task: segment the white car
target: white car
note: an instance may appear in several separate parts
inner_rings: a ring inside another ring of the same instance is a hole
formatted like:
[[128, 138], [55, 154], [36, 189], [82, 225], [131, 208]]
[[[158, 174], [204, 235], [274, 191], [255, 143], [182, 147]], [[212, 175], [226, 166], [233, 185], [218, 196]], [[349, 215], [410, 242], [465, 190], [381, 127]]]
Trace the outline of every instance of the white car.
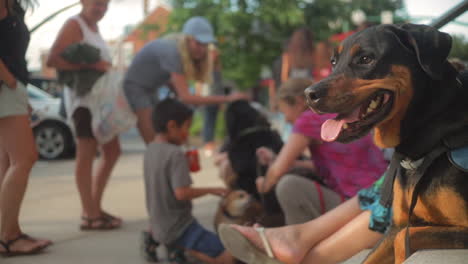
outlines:
[[75, 143], [73, 137], [73, 130], [66, 120], [60, 113], [60, 106], [61, 100], [52, 96], [46, 92], [38, 88], [31, 84], [27, 85], [29, 101], [33, 110], [31, 117], [32, 125], [36, 143], [40, 158], [51, 160], [65, 157], [73, 153], [75, 149]]

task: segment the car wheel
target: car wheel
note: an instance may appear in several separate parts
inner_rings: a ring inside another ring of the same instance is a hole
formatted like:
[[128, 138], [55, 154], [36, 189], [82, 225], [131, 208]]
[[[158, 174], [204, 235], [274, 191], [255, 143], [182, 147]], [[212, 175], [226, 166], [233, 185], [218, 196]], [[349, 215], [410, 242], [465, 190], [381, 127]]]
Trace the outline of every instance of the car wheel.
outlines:
[[34, 128], [35, 139], [38, 151], [40, 158], [50, 160], [61, 158], [70, 153], [71, 143], [71, 135], [64, 127], [57, 123], [44, 123]]

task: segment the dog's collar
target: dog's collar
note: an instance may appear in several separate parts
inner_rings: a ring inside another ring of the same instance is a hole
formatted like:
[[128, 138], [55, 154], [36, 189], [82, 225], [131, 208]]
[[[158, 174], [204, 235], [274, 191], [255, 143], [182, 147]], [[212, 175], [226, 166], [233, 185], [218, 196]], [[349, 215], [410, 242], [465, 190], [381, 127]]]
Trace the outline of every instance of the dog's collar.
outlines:
[[260, 132], [270, 131], [271, 130], [269, 126], [253, 126], [255, 127], [251, 127], [241, 130], [242, 131], [238, 134], [237, 139], [238, 139], [253, 133]]
[[400, 163], [401, 166], [407, 170], [415, 170], [423, 163], [424, 159], [425, 158], [422, 158], [418, 160], [414, 161], [408, 158], [404, 158]]

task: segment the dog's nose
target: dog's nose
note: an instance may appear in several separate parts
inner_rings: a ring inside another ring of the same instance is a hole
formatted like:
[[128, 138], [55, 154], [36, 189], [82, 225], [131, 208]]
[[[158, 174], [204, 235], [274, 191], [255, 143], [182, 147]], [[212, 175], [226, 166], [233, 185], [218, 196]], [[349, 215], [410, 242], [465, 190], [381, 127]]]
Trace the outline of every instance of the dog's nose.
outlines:
[[316, 103], [322, 98], [326, 96], [327, 92], [324, 86], [319, 83], [308, 87], [305, 91], [305, 95], [308, 101], [309, 101], [312, 103]]

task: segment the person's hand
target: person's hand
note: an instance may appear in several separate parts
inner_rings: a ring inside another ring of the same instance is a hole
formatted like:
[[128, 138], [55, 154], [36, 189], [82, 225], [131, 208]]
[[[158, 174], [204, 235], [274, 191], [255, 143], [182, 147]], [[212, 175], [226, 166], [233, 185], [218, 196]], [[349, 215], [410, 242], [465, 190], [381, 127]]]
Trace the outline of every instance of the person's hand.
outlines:
[[227, 152], [220, 152], [222, 153], [217, 153], [214, 157], [214, 165], [218, 167], [226, 160], [228, 159], [228, 155]]
[[17, 80], [13, 77], [9, 78], [7, 78], [9, 79], [4, 81], [4, 82], [8, 87], [9, 88], [13, 90], [17, 88]]
[[270, 149], [266, 147], [261, 147], [256, 150], [256, 154], [258, 159], [258, 162], [262, 165], [266, 166], [267, 165], [271, 165], [275, 159], [276, 158], [276, 154]]
[[257, 191], [260, 193], [266, 193], [270, 191], [272, 191], [271, 190], [275, 184], [275, 183], [272, 182], [265, 177], [263, 176], [259, 176], [255, 181], [255, 185], [257, 185]]
[[248, 94], [244, 93], [236, 92], [237, 93], [230, 94], [228, 97], [228, 101], [233, 102], [231, 101], [242, 100], [250, 100], [250, 96]]
[[211, 194], [223, 197], [227, 194], [229, 190], [225, 188], [212, 188], [212, 190], [210, 192]]
[[98, 62], [90, 65], [90, 68], [100, 72], [106, 72], [110, 69], [111, 65], [111, 64], [105, 61], [102, 60]]
[[269, 192], [272, 188], [274, 184], [270, 184], [264, 176], [259, 176], [261, 177], [257, 177], [256, 182], [256, 186], [259, 193], [265, 193]]
[[28, 103], [28, 115], [31, 116], [33, 112], [33, 110], [32, 106]]

